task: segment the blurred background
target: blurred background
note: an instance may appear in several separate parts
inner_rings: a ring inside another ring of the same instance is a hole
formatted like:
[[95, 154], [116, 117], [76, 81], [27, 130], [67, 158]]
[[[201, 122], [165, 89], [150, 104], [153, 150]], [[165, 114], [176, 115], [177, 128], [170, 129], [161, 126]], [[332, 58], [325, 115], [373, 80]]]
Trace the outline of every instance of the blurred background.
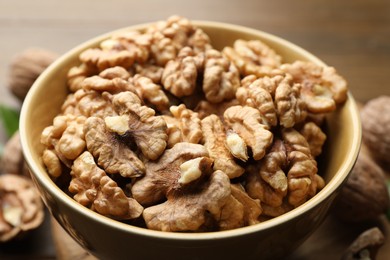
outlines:
[[[182, 15], [192, 20], [207, 20], [237, 24], [265, 31], [286, 39], [302, 47], [317, 56], [329, 65], [334, 66], [348, 81], [352, 95], [361, 103], [380, 95], [390, 95], [390, 0], [296, 0], [292, 1], [272, 0], [196, 0], [192, 1], [174, 0], [145, 0], [141, 1], [125, 0], [100, 1], [96, 0], [33, 0], [0, 0], [0, 103], [18, 109], [21, 103], [9, 93], [8, 88], [8, 68], [12, 57], [30, 47], [40, 47], [62, 54], [86, 40], [106, 32], [123, 27], [165, 19], [174, 14]], [[53, 258], [55, 254], [50, 234], [50, 224], [47, 222], [35, 233], [29, 243], [23, 244], [31, 256], [31, 252], [39, 258]], [[0, 251], [11, 254], [19, 250], [20, 244], [0, 246]], [[303, 256], [309, 250], [304, 247], [296, 256]]]
[[112, 0], [108, 1], [86, 0], [69, 0], [65, 1], [49, 0], [0, 0], [0, 84], [1, 90], [0, 101], [5, 102], [13, 102], [6, 94], [5, 87], [7, 83], [7, 67], [11, 58], [17, 53], [31, 46], [46, 48], [61, 54], [82, 42], [100, 34], [122, 27], [164, 19], [173, 14], [178, 14], [194, 20], [210, 20], [238, 24], [269, 32], [299, 45], [316, 55], [328, 64], [335, 67], [349, 81], [351, 93], [360, 101], [366, 101], [381, 94], [390, 94], [390, 0], [298, 0], [292, 1], [272, 0], [201, 0], [191, 1], [169, 0], [162, 1], [156, 0]]

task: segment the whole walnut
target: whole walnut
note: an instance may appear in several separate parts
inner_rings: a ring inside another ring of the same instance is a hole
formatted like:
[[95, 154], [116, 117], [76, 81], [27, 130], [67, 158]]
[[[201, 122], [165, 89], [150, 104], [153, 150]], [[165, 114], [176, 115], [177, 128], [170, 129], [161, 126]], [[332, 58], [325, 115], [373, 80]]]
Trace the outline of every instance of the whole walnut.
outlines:
[[390, 163], [390, 134], [390, 96], [380, 96], [371, 100], [365, 104], [361, 111], [361, 115], [363, 134], [363, 140], [365, 144], [369, 149], [373, 157], [380, 162], [385, 166], [388, 166]]
[[372, 220], [388, 210], [390, 206], [390, 200], [388, 190], [386, 186], [386, 181], [384, 172], [367, 153], [363, 149], [359, 155], [356, 163], [347, 181], [342, 189], [336, 202], [334, 210], [337, 217], [344, 221], [357, 223], [360, 222]]
[[57, 54], [47, 50], [38, 48], [29, 48], [20, 53], [13, 57], [10, 64], [8, 79], [8, 86], [11, 92], [19, 99], [23, 101], [27, 93], [34, 82], [38, 77], [58, 56]]
[[8, 173], [12, 174], [23, 175], [29, 178], [29, 171], [24, 159], [18, 130], [8, 141], [5, 145], [2, 156], [0, 160], [0, 170], [4, 173]]

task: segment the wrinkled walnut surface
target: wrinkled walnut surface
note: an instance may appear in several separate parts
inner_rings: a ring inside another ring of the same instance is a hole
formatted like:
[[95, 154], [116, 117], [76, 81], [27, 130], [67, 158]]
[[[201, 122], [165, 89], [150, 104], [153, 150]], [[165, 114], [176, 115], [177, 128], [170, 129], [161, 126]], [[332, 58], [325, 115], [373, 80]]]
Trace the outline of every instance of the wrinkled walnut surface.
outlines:
[[3, 242], [8, 241], [23, 233], [36, 228], [44, 221], [44, 208], [38, 192], [30, 179], [20, 176], [12, 174], [4, 174], [0, 176], [0, 241]]
[[367, 147], [372, 151], [372, 155], [381, 162], [385, 164], [390, 162], [389, 153], [390, 155], [390, 138], [389, 134], [390, 128], [390, 96], [381, 96], [367, 102], [361, 111], [361, 116], [363, 132], [363, 140]]
[[312, 198], [326, 184], [318, 172], [316, 159], [322, 152], [327, 135], [321, 129], [326, 113], [333, 111], [346, 100], [347, 86], [345, 80], [332, 68], [301, 61], [282, 64], [282, 57], [263, 41], [237, 39], [232, 46], [225, 46], [221, 51], [214, 48], [208, 35], [184, 17], [173, 16], [164, 21], [156, 22], [144, 30], [116, 33], [95, 47], [84, 50], [79, 56], [79, 62], [67, 72], [67, 80], [69, 91], [60, 112], [42, 132], [41, 141], [43, 146], [42, 161], [52, 179], [66, 186], [75, 200], [86, 207], [103, 215], [155, 230], [200, 232], [226, 230], [258, 223], [285, 213]]

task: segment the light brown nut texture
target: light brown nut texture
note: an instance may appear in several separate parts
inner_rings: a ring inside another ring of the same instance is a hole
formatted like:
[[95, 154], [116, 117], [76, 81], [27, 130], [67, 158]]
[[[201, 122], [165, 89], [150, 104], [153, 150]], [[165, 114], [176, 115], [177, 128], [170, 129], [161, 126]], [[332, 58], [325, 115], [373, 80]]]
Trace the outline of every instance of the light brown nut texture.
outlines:
[[214, 103], [210, 103], [209, 101], [203, 100], [200, 101], [195, 108], [194, 111], [197, 112], [200, 119], [203, 119], [208, 116], [214, 114], [221, 118], [222, 121], [223, 119], [223, 115], [226, 109], [232, 106], [235, 106], [240, 104], [238, 100], [237, 99], [233, 99], [231, 100], [216, 104]]
[[86, 117], [96, 116], [103, 118], [107, 116], [111, 116], [116, 114], [109, 100], [104, 97], [104, 92], [102, 93], [93, 90], [87, 91], [81, 89], [71, 94], [67, 97], [61, 108], [62, 114], [67, 115], [67, 114], [76, 115], [82, 115]]
[[90, 76], [97, 74], [98, 72], [96, 69], [88, 67], [86, 64], [83, 63], [78, 66], [75, 66], [70, 69], [67, 74], [67, 80], [68, 86], [71, 92], [75, 92], [81, 89], [82, 88], [81, 84], [84, 79]]
[[170, 112], [172, 113], [173, 117], [177, 122], [175, 125], [180, 129], [181, 135], [181, 141], [184, 142], [195, 143], [199, 143], [203, 136], [201, 128], [201, 121], [197, 113], [189, 109], [183, 104], [177, 106], [170, 106]]
[[79, 58], [81, 62], [85, 64], [91, 70], [95, 70], [102, 71], [106, 69], [111, 67], [120, 66], [126, 68], [131, 67], [135, 61], [136, 57], [134, 51], [133, 53], [126, 50], [103, 50], [99, 48], [92, 48], [86, 50], [80, 54]]
[[151, 26], [147, 30], [147, 34], [151, 34], [160, 33], [165, 37], [170, 39], [175, 49], [179, 50], [186, 46], [192, 47], [196, 53], [200, 53], [205, 51], [211, 48], [209, 36], [203, 32], [200, 28], [196, 28], [188, 19], [180, 16], [175, 15], [170, 17], [164, 21], [160, 21]]
[[0, 159], [0, 168], [2, 172], [7, 173], [22, 175], [29, 177], [30, 175], [28, 168], [25, 162], [22, 150], [19, 132], [17, 130], [7, 142], [4, 147], [2, 155]]
[[104, 50], [108, 51], [123, 50], [127, 50], [134, 58], [135, 62], [142, 64], [146, 62], [149, 58], [152, 39], [151, 35], [141, 33], [137, 31], [131, 31], [129, 32], [123, 32], [113, 35], [111, 39], [102, 42], [100, 46]]
[[84, 123], [86, 119], [84, 116], [79, 116], [67, 122], [68, 123], [66, 128], [59, 139], [56, 145], [56, 151], [60, 153], [67, 159], [72, 160], [78, 157], [84, 150], [86, 145], [84, 138]]
[[299, 84], [294, 84], [291, 82], [291, 78], [288, 74], [279, 84], [275, 92], [275, 104], [279, 120], [279, 124], [286, 128], [292, 127], [296, 124], [304, 121], [307, 115], [306, 107], [306, 103], [302, 100], [300, 95], [301, 87]]
[[85, 143], [83, 126], [86, 119], [84, 116], [74, 116], [70, 114], [65, 115], [59, 115], [53, 119], [53, 125], [45, 128], [41, 135], [41, 143], [45, 145], [48, 148], [54, 148], [58, 157], [65, 165], [69, 166], [71, 160], [73, 160], [79, 156], [84, 150], [86, 145]]
[[44, 49], [36, 48], [29, 48], [13, 57], [10, 63], [8, 79], [8, 87], [11, 92], [21, 101], [23, 101], [29, 90], [35, 81], [38, 77], [58, 56], [56, 53]]
[[252, 199], [246, 192], [244, 188], [239, 184], [232, 184], [231, 186], [231, 190], [232, 196], [240, 202], [244, 207], [244, 224], [245, 226], [249, 225], [253, 225], [259, 223], [259, 216], [261, 215], [262, 211], [259, 200]]
[[268, 131], [266, 125], [261, 124], [261, 116], [259, 111], [251, 107], [234, 106], [227, 109], [224, 113], [224, 120], [227, 127], [231, 129], [239, 135], [252, 150], [252, 155], [255, 160], [259, 160], [264, 157], [267, 148], [272, 144], [273, 136], [272, 132]]
[[333, 111], [336, 107], [336, 105], [344, 102], [347, 97], [347, 83], [344, 78], [337, 74], [334, 68], [330, 67], [323, 67], [310, 62], [297, 61], [291, 64], [283, 64], [280, 69], [293, 76], [293, 82], [302, 84], [301, 94], [307, 105], [308, 110], [313, 113], [325, 113]]
[[56, 178], [60, 176], [62, 173], [62, 169], [61, 162], [56, 153], [55, 150], [49, 149], [45, 149], [42, 155], [42, 160], [49, 174], [52, 178]]
[[145, 103], [150, 105], [156, 108], [160, 112], [168, 110], [169, 106], [169, 100], [165, 93], [160, 85], [156, 84], [150, 79], [146, 77], [138, 75], [136, 75], [130, 79], [130, 83], [133, 84], [136, 93]]
[[122, 92], [112, 96], [112, 103], [115, 110], [119, 115], [128, 115], [129, 129], [126, 135], [129, 137], [133, 138], [135, 143], [145, 157], [152, 160], [156, 160], [165, 150], [167, 143], [168, 136], [166, 132], [167, 126], [164, 120], [161, 116], [156, 116], [154, 110], [148, 107], [140, 105], [139, 99], [133, 92]]
[[103, 215], [116, 219], [133, 219], [138, 217], [142, 214], [143, 208], [137, 201], [126, 196], [122, 189], [118, 187], [117, 183], [108, 177], [105, 172], [96, 165], [93, 156], [88, 152], [83, 152], [74, 162], [71, 173], [72, 179], [69, 187], [69, 191], [74, 194], [74, 199], [82, 205]]
[[161, 79], [164, 71], [164, 68], [160, 66], [153, 64], [147, 63], [142, 65], [136, 64], [135, 67], [135, 72], [140, 75], [144, 77], [150, 78], [155, 84], [159, 84], [161, 83]]
[[314, 158], [322, 153], [322, 148], [326, 140], [326, 135], [318, 125], [313, 122], [308, 122], [304, 124], [304, 125], [300, 131], [300, 132], [304, 137], [307, 141], [309, 145], [311, 154]]
[[198, 74], [195, 57], [193, 52], [190, 47], [186, 47], [181, 49], [178, 56], [175, 60], [170, 60], [166, 65], [161, 80], [164, 87], [167, 90], [177, 97], [189, 96], [193, 93], [196, 87], [197, 76]]
[[390, 156], [389, 158], [390, 150], [390, 97], [384, 95], [373, 99], [367, 102], [364, 106], [361, 111], [361, 116], [363, 133], [362, 137], [365, 145], [369, 148], [373, 157], [379, 162], [385, 165], [390, 163]]
[[[287, 165], [287, 153], [283, 143], [280, 139], [276, 139], [273, 144], [270, 150], [262, 160], [257, 165], [250, 168], [246, 186], [247, 191], [250, 197], [258, 199], [263, 203], [273, 207], [278, 207], [283, 203], [283, 198], [287, 195], [288, 189], [288, 182], [287, 177], [284, 171]], [[272, 190], [271, 194], [263, 194], [270, 190]]]
[[245, 83], [244, 87], [239, 88], [236, 93], [236, 97], [240, 104], [244, 106], [249, 106], [258, 109], [262, 118], [262, 123], [269, 127], [276, 126], [278, 121], [276, 110], [273, 97], [275, 93], [275, 90], [283, 77], [279, 76], [271, 79], [267, 77], [261, 78], [253, 81], [252, 83], [248, 84]]
[[168, 61], [175, 59], [177, 55], [177, 50], [174, 45], [171, 39], [166, 37], [161, 33], [160, 32], [156, 32], [154, 33], [153, 34], [153, 42], [151, 46], [151, 54], [157, 65], [162, 66], [164, 67]]
[[224, 126], [222, 122], [217, 115], [210, 115], [202, 120], [201, 123], [203, 135], [203, 141], [206, 148], [209, 154], [210, 158], [214, 159], [214, 163], [213, 170], [220, 170], [226, 173], [230, 179], [232, 179], [240, 176], [244, 173], [244, 169], [235, 162], [232, 155], [226, 147], [225, 142], [226, 136]]
[[249, 158], [248, 153], [248, 149], [246, 144], [242, 138], [236, 133], [231, 130], [228, 130], [226, 134], [226, 138], [225, 143], [227, 149], [228, 149], [232, 156], [244, 162], [247, 162]]
[[102, 78], [112, 80], [116, 78], [119, 78], [124, 80], [128, 80], [131, 76], [131, 75], [127, 70], [122, 67], [118, 66], [114, 66], [116, 67], [111, 67], [106, 69], [99, 73], [99, 76]]
[[158, 32], [171, 40], [173, 45], [176, 49], [180, 49], [187, 45], [189, 35], [195, 30], [191, 23], [188, 19], [177, 15], [173, 15], [164, 21], [160, 21], [149, 27], [147, 31], [149, 33], [153, 33]]
[[288, 168], [287, 179], [288, 177], [288, 202], [295, 207], [300, 205], [316, 194], [317, 190], [321, 188], [323, 182], [320, 176], [316, 177], [317, 171], [317, 163], [311, 155], [309, 146], [306, 140], [299, 132], [292, 128], [286, 129], [282, 129], [282, 138], [287, 150]]
[[44, 209], [39, 194], [30, 180], [24, 177], [12, 174], [2, 174], [0, 178], [0, 241], [3, 242], [9, 241], [24, 233], [34, 229], [40, 226], [44, 219]]
[[154, 206], [145, 209], [143, 215], [148, 228], [165, 231], [195, 231], [200, 229], [207, 221], [206, 216], [207, 211], [217, 224], [217, 229], [222, 230], [234, 228], [241, 226], [244, 213], [242, 204], [240, 203], [231, 196], [230, 181], [226, 174], [221, 171], [214, 171], [207, 181], [198, 186], [195, 191], [187, 194], [173, 194], [167, 197], [167, 201], [161, 204]]
[[272, 49], [264, 43], [259, 40], [252, 40], [248, 41], [242, 40], [236, 40], [234, 43], [234, 47], [225, 47], [222, 52], [236, 65], [239, 70], [241, 75], [249, 75], [253, 74], [259, 77], [268, 76], [277, 74], [278, 73], [273, 71], [280, 66], [281, 62], [281, 57]]
[[272, 188], [268, 183], [264, 181], [260, 175], [260, 161], [246, 166], [246, 173], [245, 177], [246, 182], [245, 187], [246, 191], [251, 198], [260, 200], [260, 203], [263, 209], [265, 205], [273, 208], [278, 207], [283, 203], [283, 195]]
[[389, 193], [386, 186], [386, 179], [385, 174], [380, 166], [379, 166], [362, 150], [359, 155], [351, 174], [341, 191], [335, 206], [334, 211], [339, 218], [347, 222], [356, 223], [367, 221], [374, 220], [380, 215], [386, 212], [390, 207]]
[[240, 84], [240, 80], [238, 71], [234, 64], [232, 63], [218, 51], [213, 49], [207, 51], [206, 54], [205, 66], [203, 78], [203, 91], [207, 100], [213, 103], [219, 103], [226, 100], [230, 100], [234, 98], [237, 90]]
[[180, 177], [180, 165], [189, 160], [200, 157], [208, 157], [208, 153], [206, 149], [203, 145], [182, 142], [175, 145], [170, 149], [167, 149], [159, 159], [155, 161], [150, 161], [146, 162], [146, 173], [144, 177], [137, 180], [134, 184], [131, 189], [134, 198], [143, 205], [148, 206], [155, 204], [166, 198], [168, 192], [173, 189], [182, 187], [178, 184], [178, 180]]
[[171, 148], [177, 143], [182, 142], [182, 135], [180, 127], [180, 125], [177, 119], [171, 116], [165, 115], [161, 116], [163, 117], [167, 125], [167, 133], [168, 137], [167, 144], [167, 148]]
[[107, 130], [103, 119], [96, 117], [91, 117], [86, 120], [84, 128], [86, 144], [89, 152], [97, 159], [97, 163], [108, 173], [113, 174], [119, 174], [124, 177], [135, 177], [142, 176], [145, 171], [145, 167], [142, 161], [138, 157], [130, 148], [125, 141], [127, 139], [122, 140], [116, 133], [112, 133]]
[[111, 79], [107, 79], [100, 76], [95, 75], [95, 76], [88, 77], [83, 80], [81, 84], [82, 89], [86, 91], [92, 90], [100, 92], [102, 92], [106, 91], [112, 93], [116, 93], [124, 91], [133, 91], [134, 93], [134, 90], [130, 83], [126, 80], [119, 78], [119, 77]]
[[[147, 174], [142, 178], [137, 180], [132, 187], [132, 192], [135, 198], [144, 205], [152, 205], [164, 198], [168, 192], [172, 189], [180, 187], [183, 185], [178, 181], [181, 176], [181, 165], [186, 162], [196, 158], [205, 158], [208, 156], [207, 151], [203, 146], [187, 143], [177, 143], [171, 148], [166, 150], [158, 160], [154, 161], [146, 161]], [[206, 162], [210, 162], [210, 158], [207, 158]], [[202, 161], [203, 164], [206, 161]]]
[[188, 45], [192, 47], [195, 53], [200, 53], [205, 52], [210, 49], [212, 49], [212, 47], [210, 43], [211, 42], [209, 37], [202, 29], [198, 28], [195, 29], [195, 30], [189, 38], [188, 41]]

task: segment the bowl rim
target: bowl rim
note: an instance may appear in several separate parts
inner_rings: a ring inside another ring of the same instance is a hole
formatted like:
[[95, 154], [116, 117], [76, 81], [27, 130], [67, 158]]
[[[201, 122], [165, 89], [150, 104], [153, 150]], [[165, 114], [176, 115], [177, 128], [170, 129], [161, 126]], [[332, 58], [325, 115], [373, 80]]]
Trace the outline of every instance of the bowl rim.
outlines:
[[[349, 153], [347, 158], [342, 164], [335, 175], [325, 186], [321, 191], [302, 205], [282, 215], [266, 221], [251, 226], [247, 226], [230, 230], [199, 233], [184, 233], [157, 231], [131, 225], [106, 217], [83, 206], [77, 202], [58, 187], [45, 172], [41, 171], [34, 160], [28, 144], [26, 124], [29, 107], [34, 95], [40, 88], [39, 87], [46, 77], [59, 67], [63, 63], [67, 61], [69, 56], [72, 56], [93, 45], [106, 39], [115, 33], [132, 30], [140, 30], [153, 23], [144, 23], [115, 30], [97, 36], [78, 45], [62, 55], [45, 70], [35, 82], [28, 93], [22, 106], [20, 117], [20, 125], [19, 129], [22, 148], [25, 159], [30, 169], [31, 173], [43, 187], [48, 192], [55, 197], [80, 214], [84, 215], [103, 225], [126, 232], [142, 236], [147, 236], [160, 239], [179, 240], [196, 240], [223, 239], [245, 235], [265, 230], [289, 221], [314, 208], [336, 191], [346, 179], [357, 159], [361, 142], [361, 133], [360, 120], [356, 103], [348, 90], [348, 101], [355, 112], [351, 114], [352, 127], [356, 130], [353, 136], [352, 145], [355, 149]], [[239, 25], [212, 21], [207, 21], [193, 20], [192, 23], [197, 26], [207, 28], [221, 28], [227, 30], [241, 31], [246, 33], [258, 35], [287, 46], [291, 49], [305, 56], [320, 65], [325, 65], [325, 63], [315, 56], [297, 45], [275, 35], [259, 30]]]

